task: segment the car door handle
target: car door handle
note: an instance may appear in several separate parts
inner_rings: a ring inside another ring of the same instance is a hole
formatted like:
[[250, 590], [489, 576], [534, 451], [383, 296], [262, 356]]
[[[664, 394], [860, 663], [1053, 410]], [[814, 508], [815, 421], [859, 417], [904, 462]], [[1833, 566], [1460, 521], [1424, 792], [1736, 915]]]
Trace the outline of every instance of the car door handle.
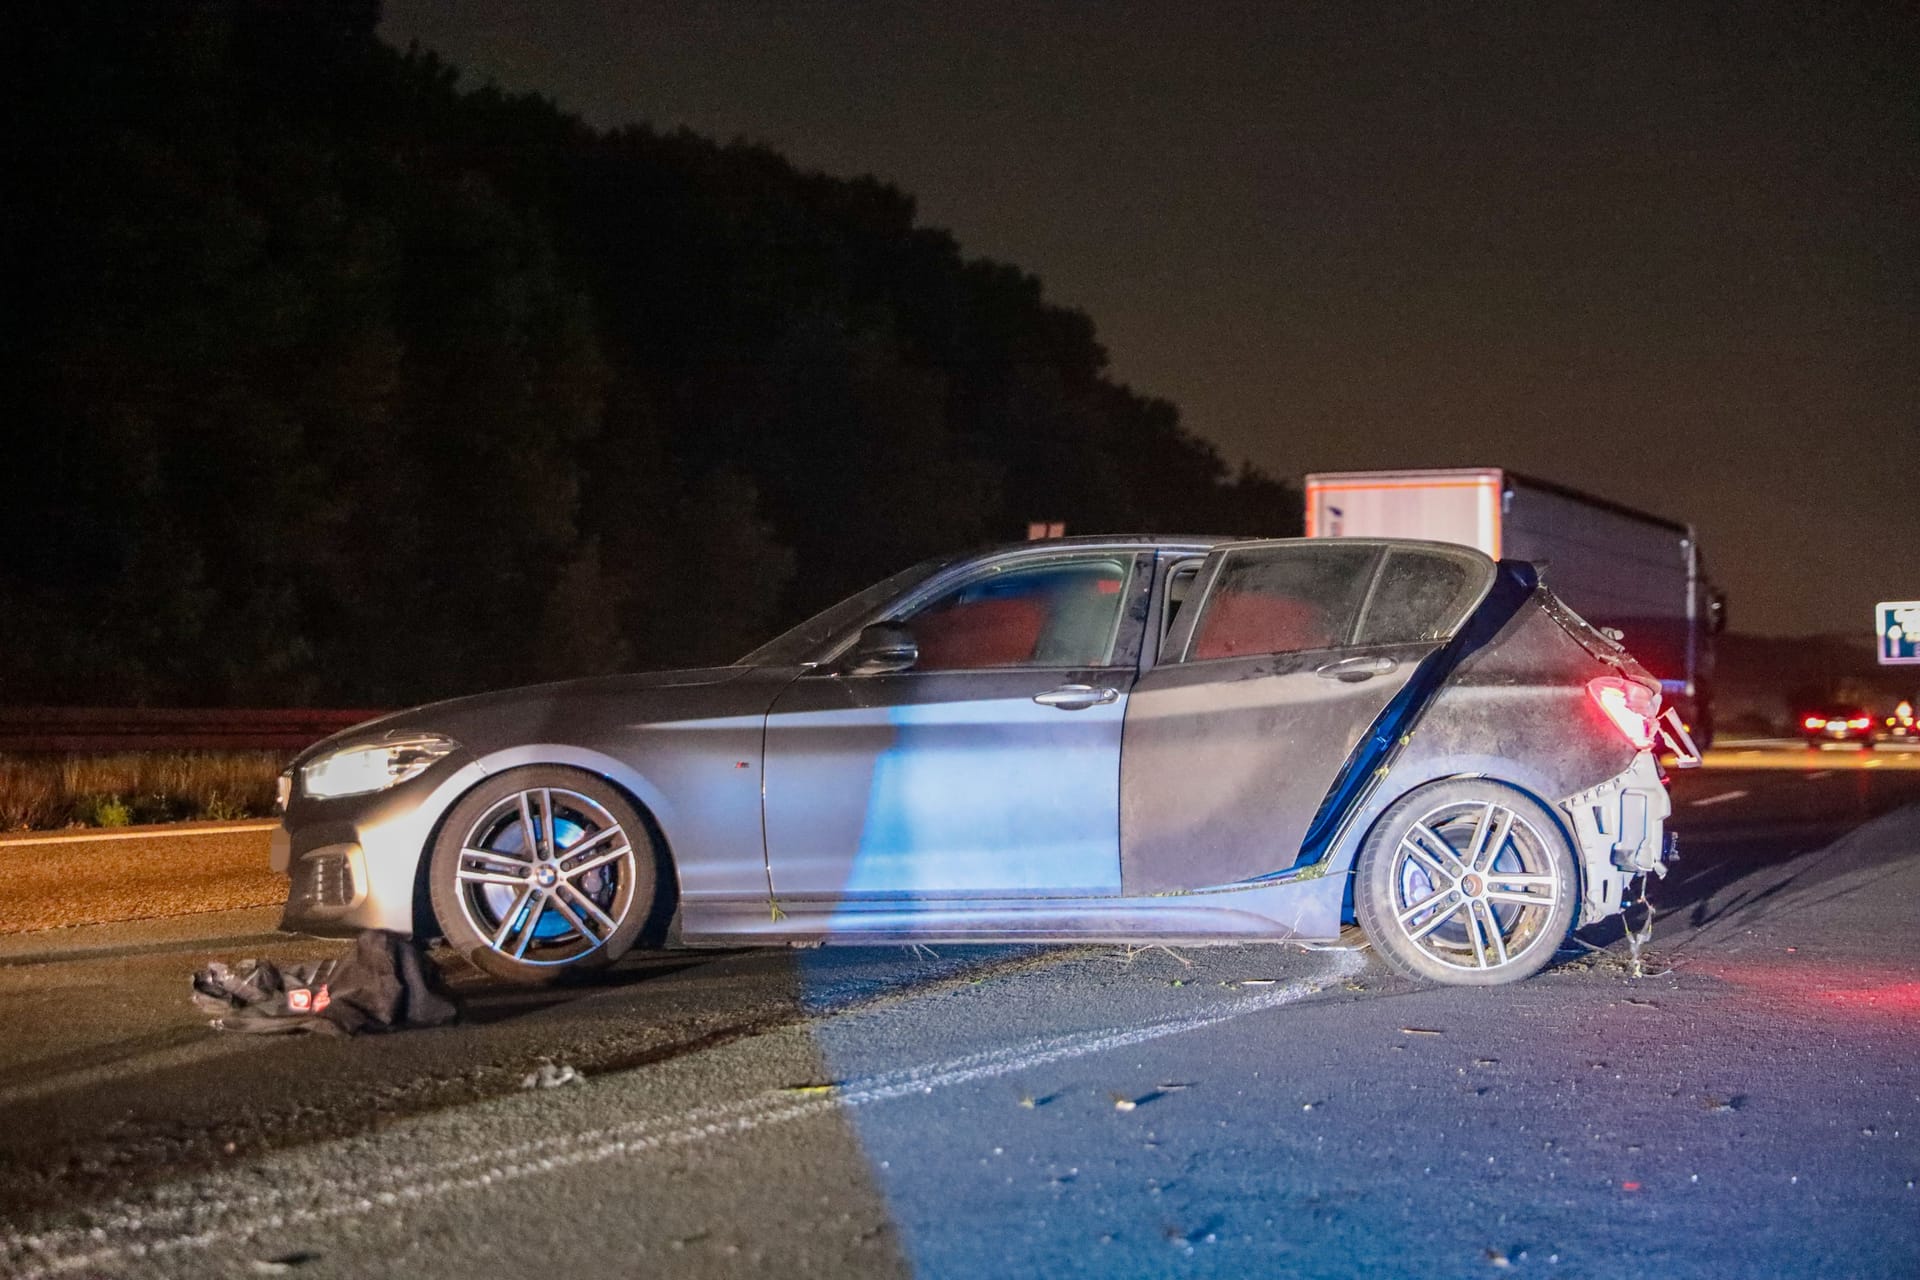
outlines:
[[1399, 665], [1394, 659], [1383, 657], [1353, 657], [1321, 666], [1315, 670], [1315, 674], [1323, 678], [1355, 683], [1369, 679], [1373, 676], [1390, 673]]
[[1033, 696], [1033, 702], [1043, 705], [1068, 710], [1078, 710], [1094, 706], [1113, 704], [1120, 695], [1117, 689], [1110, 687], [1097, 687], [1080, 684], [1068, 684]]

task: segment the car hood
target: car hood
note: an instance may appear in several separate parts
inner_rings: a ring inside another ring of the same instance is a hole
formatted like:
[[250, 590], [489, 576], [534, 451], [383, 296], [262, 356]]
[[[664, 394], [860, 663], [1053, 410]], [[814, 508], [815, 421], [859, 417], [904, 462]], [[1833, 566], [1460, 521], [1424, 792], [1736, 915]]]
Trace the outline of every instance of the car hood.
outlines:
[[779, 691], [798, 674], [798, 669], [728, 666], [591, 677], [495, 691], [432, 703], [387, 714], [335, 734], [300, 753], [295, 766], [338, 745], [412, 733], [434, 733], [451, 737], [473, 755], [530, 743], [578, 741], [595, 729], [629, 728], [744, 715], [764, 715]]

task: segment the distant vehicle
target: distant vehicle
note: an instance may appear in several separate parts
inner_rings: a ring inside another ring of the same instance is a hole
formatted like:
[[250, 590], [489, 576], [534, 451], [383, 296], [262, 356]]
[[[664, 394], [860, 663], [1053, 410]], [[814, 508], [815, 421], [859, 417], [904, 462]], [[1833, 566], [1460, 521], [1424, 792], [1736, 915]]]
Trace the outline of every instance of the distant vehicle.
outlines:
[[1920, 746], [1920, 721], [1916, 720], [1912, 703], [1903, 699], [1890, 715], [1875, 727], [1873, 737], [1876, 742], [1889, 743], [1912, 743]]
[[1354, 917], [1393, 966], [1428, 980], [1484, 985], [1521, 979], [1547, 963], [1573, 926], [1616, 914], [1633, 877], [1663, 871], [1670, 804], [1656, 757], [1658, 684], [1625, 650], [1564, 608], [1528, 566], [1433, 542], [1096, 538], [1029, 543], [916, 566], [846, 600], [723, 668], [580, 680], [445, 702], [376, 719], [305, 751], [283, 779], [284, 823], [273, 839], [275, 866], [292, 876], [283, 928], [327, 934], [373, 927], [445, 939], [482, 969], [509, 981], [538, 982], [608, 964], [677, 915], [681, 943], [1123, 942], [1177, 944], [1335, 938]]
[[1492, 557], [1525, 560], [1538, 565], [1554, 593], [1596, 627], [1618, 633], [1639, 660], [1659, 678], [1665, 703], [1674, 708], [1702, 749], [1713, 741], [1714, 637], [1726, 627], [1725, 596], [1711, 582], [1692, 527], [1568, 488], [1494, 467], [1319, 473], [1305, 477], [1306, 531], [1309, 537], [1406, 537], [1458, 543], [1476, 548]]
[[1811, 710], [1800, 717], [1801, 734], [1810, 745], [1815, 747], [1827, 743], [1856, 743], [1871, 749], [1875, 738], [1876, 719], [1864, 707], [1846, 706]]

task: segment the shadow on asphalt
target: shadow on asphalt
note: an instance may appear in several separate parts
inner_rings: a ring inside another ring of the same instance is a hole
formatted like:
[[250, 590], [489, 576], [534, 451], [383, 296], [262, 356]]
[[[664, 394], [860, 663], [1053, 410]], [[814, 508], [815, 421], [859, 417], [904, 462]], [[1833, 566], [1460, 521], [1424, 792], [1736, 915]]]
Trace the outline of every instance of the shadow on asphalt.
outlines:
[[448, 953], [436, 952], [433, 959], [441, 965], [449, 986], [461, 1003], [461, 1022], [474, 1026], [485, 1026], [521, 1018], [619, 990], [665, 979], [741, 953], [729, 951], [709, 953], [663, 953], [633, 957], [593, 976], [536, 988], [509, 987], [470, 967]]

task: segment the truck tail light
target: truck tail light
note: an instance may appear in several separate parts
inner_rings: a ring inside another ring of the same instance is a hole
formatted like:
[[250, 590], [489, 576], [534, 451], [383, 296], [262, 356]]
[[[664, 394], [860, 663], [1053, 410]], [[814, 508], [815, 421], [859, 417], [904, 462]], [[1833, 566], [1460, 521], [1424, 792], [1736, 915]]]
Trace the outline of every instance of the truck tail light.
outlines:
[[1657, 736], [1657, 696], [1640, 683], [1617, 676], [1602, 676], [1589, 681], [1587, 687], [1589, 693], [1600, 708], [1628, 741], [1637, 748], [1644, 750], [1653, 746]]

